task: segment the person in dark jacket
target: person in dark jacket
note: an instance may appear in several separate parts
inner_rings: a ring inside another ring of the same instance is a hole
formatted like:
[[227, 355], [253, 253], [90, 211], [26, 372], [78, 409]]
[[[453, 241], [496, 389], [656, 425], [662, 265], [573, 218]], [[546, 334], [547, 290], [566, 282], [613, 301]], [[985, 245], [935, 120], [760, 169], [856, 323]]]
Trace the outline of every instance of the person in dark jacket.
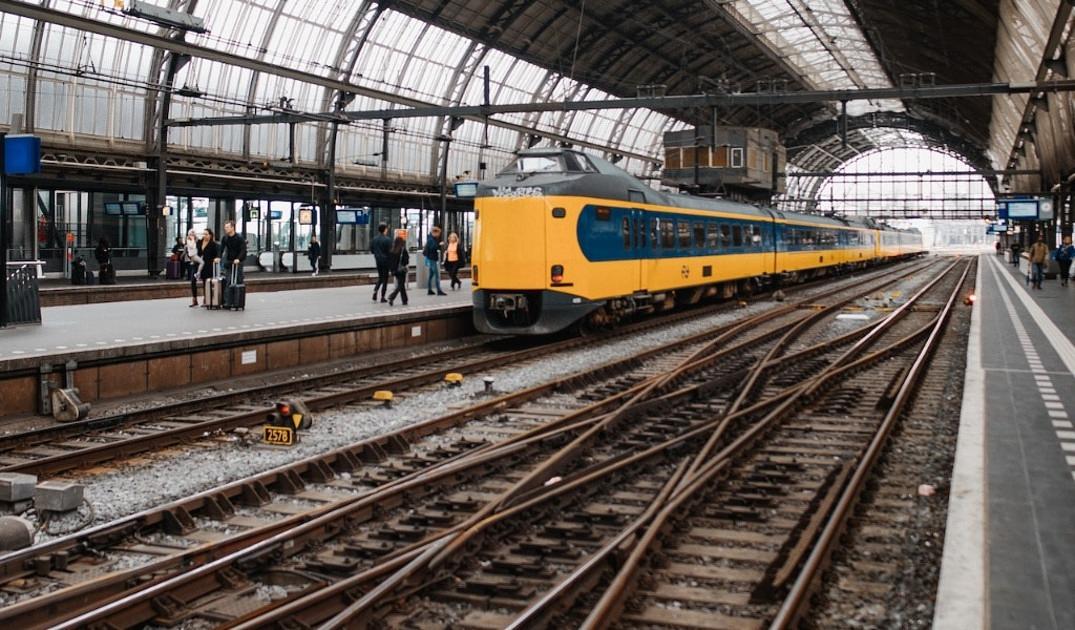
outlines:
[[99, 242], [95, 250], [95, 258], [100, 268], [110, 263], [111, 259], [111, 249], [109, 241], [105, 237], [99, 238]]
[[434, 295], [434, 286], [436, 289], [436, 295], [443, 296], [448, 295], [441, 290], [439, 265], [440, 255], [440, 245], [439, 241], [441, 233], [441, 229], [437, 226], [433, 226], [430, 233], [427, 238], [423, 253], [429, 274], [427, 282], [427, 295]]
[[311, 268], [313, 269], [312, 276], [317, 276], [319, 269], [319, 259], [321, 255], [321, 248], [318, 240], [316, 236], [312, 236], [307, 251], [307, 256], [309, 260]]
[[236, 223], [232, 220], [227, 220], [224, 225], [225, 236], [221, 239], [219, 256], [222, 261], [221, 270], [230, 281], [232, 277], [232, 270], [234, 269], [236, 276], [235, 280], [237, 284], [243, 283], [243, 263], [247, 255], [247, 245], [244, 237], [236, 233]]
[[395, 298], [399, 295], [404, 306], [408, 305], [408, 298], [406, 288], [408, 276], [409, 258], [409, 254], [406, 247], [406, 242], [404, 238], [397, 236], [390, 251], [389, 258], [389, 266], [395, 278], [396, 286], [388, 298], [388, 302], [390, 306], [394, 305]]
[[392, 245], [392, 241], [386, 234], [388, 226], [382, 223], [377, 228], [378, 233], [374, 238], [371, 244], [371, 252], [374, 257], [377, 269], [378, 279], [373, 291], [373, 301], [377, 302], [377, 298], [378, 289], [380, 289], [380, 302], [387, 302], [385, 296], [389, 279], [390, 268], [389, 263], [389, 256]]
[[197, 250], [197, 254], [203, 261], [199, 274], [192, 274], [191, 284], [193, 301], [191, 307], [198, 306], [197, 295], [198, 297], [198, 280], [206, 281], [212, 278], [214, 274], [214, 267], [218, 267], [220, 248], [214, 239], [214, 235], [211, 229], [208, 228], [204, 231], [202, 239], [198, 241]]
[[111, 260], [111, 249], [110, 244], [107, 238], [102, 237], [95, 249], [95, 258], [99, 267], [98, 272], [100, 283], [103, 285], [115, 284], [115, 275]]
[[1063, 237], [1061, 246], [1055, 250], [1053, 256], [1059, 266], [1059, 273], [1061, 286], [1067, 287], [1072, 263], [1075, 258], [1075, 245], [1072, 244], [1072, 238], [1070, 235]]

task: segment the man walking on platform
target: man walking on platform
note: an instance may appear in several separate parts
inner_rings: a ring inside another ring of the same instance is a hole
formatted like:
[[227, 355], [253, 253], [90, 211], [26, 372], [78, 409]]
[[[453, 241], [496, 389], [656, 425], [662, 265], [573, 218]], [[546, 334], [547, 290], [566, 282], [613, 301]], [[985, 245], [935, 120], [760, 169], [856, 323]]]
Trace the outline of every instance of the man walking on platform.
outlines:
[[439, 262], [441, 254], [440, 247], [440, 241], [441, 229], [437, 226], [433, 226], [427, 238], [423, 253], [429, 273], [427, 284], [427, 295], [434, 295], [434, 286], [436, 289], [436, 295], [441, 296], [447, 295], [441, 290]]
[[371, 251], [374, 257], [377, 269], [378, 279], [373, 290], [373, 300], [375, 303], [378, 299], [378, 289], [380, 289], [380, 301], [386, 303], [388, 301], [385, 296], [387, 291], [390, 270], [389, 269], [389, 258], [392, 245], [392, 241], [386, 234], [388, 226], [382, 223], [377, 226], [378, 233], [374, 238], [371, 244]]
[[1075, 259], [1075, 247], [1072, 243], [1072, 237], [1069, 235], [1063, 237], [1062, 245], [1054, 252], [1054, 259], [1058, 262], [1060, 276], [1061, 286], [1067, 287], [1068, 283], [1070, 271], [1073, 259]]
[[1032, 271], [1032, 284], [1034, 288], [1041, 290], [1046, 265], [1049, 257], [1049, 251], [1044, 242], [1043, 237], [1039, 235], [1037, 239], [1030, 249], [1028, 253]]
[[242, 266], [247, 254], [247, 245], [244, 237], [237, 234], [234, 220], [227, 220], [224, 225], [225, 236], [220, 240], [220, 247], [221, 257], [223, 261], [222, 270], [229, 282], [236, 284], [243, 284], [244, 279]]

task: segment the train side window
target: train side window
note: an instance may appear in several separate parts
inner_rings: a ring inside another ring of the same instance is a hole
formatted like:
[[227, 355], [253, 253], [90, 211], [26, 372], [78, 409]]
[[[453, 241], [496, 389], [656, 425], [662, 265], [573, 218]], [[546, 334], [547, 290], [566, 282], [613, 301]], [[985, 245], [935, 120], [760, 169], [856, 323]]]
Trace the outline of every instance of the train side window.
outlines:
[[658, 239], [658, 235], [660, 230], [660, 226], [661, 220], [658, 218], [654, 218], [650, 224], [650, 239], [654, 248], [659, 248], [660, 244]]
[[733, 237], [733, 245], [737, 247], [742, 246], [743, 242], [742, 233], [742, 229], [740, 225], [734, 225], [732, 229]]
[[678, 243], [680, 248], [685, 250], [690, 248], [691, 244], [691, 231], [690, 224], [684, 220], [677, 220], [677, 227]]
[[712, 222], [707, 224], [707, 240], [706, 244], [707, 248], [714, 251], [718, 249], [719, 245], [719, 228], [717, 224]]
[[663, 248], [671, 249], [675, 249], [675, 229], [674, 222], [666, 218], [661, 224], [661, 244]]
[[761, 228], [755, 225], [751, 228], [752, 234], [751, 238], [753, 246], [761, 248], [762, 244], [762, 237]]
[[724, 224], [720, 226], [721, 228], [721, 247], [726, 249], [731, 246], [731, 230], [729, 225]]
[[647, 236], [646, 229], [647, 219], [639, 213], [637, 220], [637, 235], [640, 247], [645, 248], [647, 245]]
[[622, 232], [624, 243], [624, 250], [630, 250], [631, 246], [631, 228], [630, 219], [625, 216], [622, 220]]
[[696, 222], [693, 224], [694, 242], [694, 246], [697, 248], [703, 248], [705, 245], [705, 224], [701, 222]]

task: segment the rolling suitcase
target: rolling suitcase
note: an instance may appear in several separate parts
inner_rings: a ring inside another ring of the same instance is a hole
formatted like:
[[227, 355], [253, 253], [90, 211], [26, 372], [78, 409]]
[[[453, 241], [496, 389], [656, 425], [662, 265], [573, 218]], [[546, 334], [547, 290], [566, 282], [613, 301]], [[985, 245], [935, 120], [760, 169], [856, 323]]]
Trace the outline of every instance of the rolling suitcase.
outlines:
[[223, 278], [220, 274], [219, 265], [214, 264], [213, 275], [209, 279], [205, 280], [204, 299], [205, 305], [210, 309], [221, 309], [223, 302]]
[[169, 259], [166, 265], [166, 278], [169, 280], [177, 280], [181, 279], [182, 271], [182, 264], [181, 260], [173, 260]]
[[245, 310], [245, 298], [246, 292], [245, 283], [240, 283], [238, 279], [239, 273], [239, 265], [231, 265], [230, 276], [228, 281], [224, 289], [224, 295], [223, 304], [224, 308], [231, 310]]
[[112, 285], [116, 284], [114, 268], [111, 263], [105, 263], [100, 266], [99, 280], [101, 285]]

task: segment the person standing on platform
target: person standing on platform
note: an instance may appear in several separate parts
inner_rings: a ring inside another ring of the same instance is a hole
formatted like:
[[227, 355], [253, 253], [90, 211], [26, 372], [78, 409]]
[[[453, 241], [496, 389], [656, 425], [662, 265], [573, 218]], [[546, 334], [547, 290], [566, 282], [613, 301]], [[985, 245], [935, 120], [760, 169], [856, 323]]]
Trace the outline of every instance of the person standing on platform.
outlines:
[[444, 266], [450, 277], [450, 288], [454, 290], [462, 285], [458, 277], [459, 269], [464, 265], [464, 249], [456, 232], [449, 233], [444, 255]]
[[378, 225], [377, 229], [378, 233], [374, 238], [371, 244], [371, 252], [374, 257], [377, 269], [378, 280], [374, 286], [373, 297], [375, 303], [378, 299], [378, 288], [380, 291], [380, 300], [382, 303], [387, 302], [385, 295], [387, 291], [387, 287], [389, 278], [389, 256], [392, 245], [392, 241], [386, 234], [388, 226], [382, 223]]
[[1048, 248], [1045, 244], [1043, 239], [1040, 235], [1028, 251], [1029, 258], [1029, 262], [1031, 266], [1032, 284], [1036, 289], [1042, 289], [1042, 283], [1044, 276], [1045, 266], [1049, 258], [1049, 252]]
[[[423, 253], [425, 259], [425, 263], [429, 272], [429, 277], [427, 281], [427, 295], [433, 295], [444, 296], [448, 295], [442, 291], [440, 281], [439, 261], [441, 256], [440, 249], [440, 240], [441, 230], [439, 226], [433, 226], [427, 238]], [[434, 287], [437, 289], [434, 294]]]
[[186, 270], [187, 278], [193, 280], [200, 274], [203, 263], [203, 259], [199, 255], [199, 243], [194, 229], [190, 229], [187, 234], [184, 246], [185, 247], [183, 257], [186, 263]]
[[999, 256], [1002, 255], [1002, 246], [1000, 241], [998, 240], [995, 245], [996, 254]]
[[99, 267], [99, 273], [103, 272], [110, 263], [111, 261], [111, 249], [110, 244], [107, 238], [101, 237], [95, 251], [95, 258]]
[[227, 220], [224, 225], [225, 236], [220, 241], [220, 256], [223, 260], [222, 271], [230, 283], [233, 279], [234, 272], [234, 281], [237, 285], [243, 283], [243, 263], [247, 255], [246, 239], [236, 233], [236, 223], [232, 220]]
[[1022, 249], [1022, 245], [1018, 242], [1013, 242], [1010, 247], [1011, 253], [1011, 261], [1013, 266], [1019, 267], [1020, 256]]
[[1061, 286], [1067, 287], [1072, 263], [1075, 258], [1075, 245], [1072, 244], [1072, 237], [1069, 235], [1063, 237], [1062, 244], [1054, 253], [1054, 259], [1058, 262]]
[[206, 281], [213, 277], [213, 265], [208, 261], [219, 261], [219, 249], [218, 245], [214, 239], [214, 235], [211, 229], [206, 228], [200, 241], [198, 241], [196, 255], [201, 261], [197, 274], [193, 274], [191, 282], [193, 301], [191, 307], [198, 306], [197, 296], [198, 294], [198, 280]]
[[318, 275], [319, 267], [318, 263], [321, 254], [321, 250], [319, 242], [316, 236], [312, 236], [308, 247], [307, 254], [312, 270], [313, 268], [312, 276], [316, 277]]
[[400, 296], [402, 303], [405, 307], [408, 303], [408, 298], [406, 288], [409, 270], [409, 255], [406, 245], [406, 241], [403, 237], [397, 236], [390, 251], [389, 258], [389, 266], [397, 284], [388, 299], [389, 306], [393, 306], [396, 296]]

